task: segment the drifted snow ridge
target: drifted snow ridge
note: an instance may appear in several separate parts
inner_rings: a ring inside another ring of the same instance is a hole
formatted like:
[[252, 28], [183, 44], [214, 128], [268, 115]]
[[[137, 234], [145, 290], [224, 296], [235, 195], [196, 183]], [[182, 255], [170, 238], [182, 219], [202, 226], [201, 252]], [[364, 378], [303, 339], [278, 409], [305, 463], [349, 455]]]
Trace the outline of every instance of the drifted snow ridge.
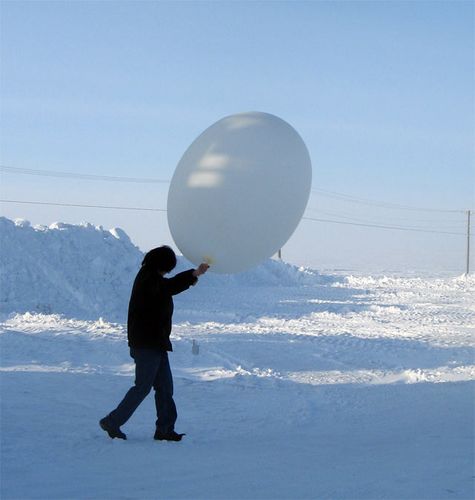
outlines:
[[[109, 230], [87, 223], [76, 225], [57, 222], [47, 226], [33, 226], [27, 221], [19, 219], [14, 221], [0, 216], [0, 313], [16, 313], [33, 312], [49, 314], [62, 314], [66, 316], [85, 319], [96, 319], [101, 317], [110, 321], [125, 321], [132, 283], [143, 259], [143, 253], [130, 239], [122, 229], [114, 228]], [[261, 265], [249, 271], [233, 275], [218, 275], [209, 273], [201, 280], [200, 287], [233, 294], [232, 289], [251, 287], [302, 286], [328, 282], [335, 279], [316, 272], [269, 259]], [[183, 257], [179, 257], [177, 267], [172, 274], [193, 267]]]

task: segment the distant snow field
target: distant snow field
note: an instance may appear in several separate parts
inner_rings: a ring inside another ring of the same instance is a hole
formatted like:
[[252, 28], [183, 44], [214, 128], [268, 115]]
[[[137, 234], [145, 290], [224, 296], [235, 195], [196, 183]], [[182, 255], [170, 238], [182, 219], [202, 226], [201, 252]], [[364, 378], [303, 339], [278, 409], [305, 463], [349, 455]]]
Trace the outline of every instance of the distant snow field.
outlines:
[[[143, 256], [122, 230], [60, 224], [41, 228], [0, 218], [1, 259], [0, 263], [1, 435], [1, 499], [12, 499], [382, 499], [470, 499], [474, 497], [474, 382], [475, 281], [474, 277], [423, 278], [396, 276], [347, 276], [321, 273], [270, 260], [250, 272], [232, 276], [205, 274], [198, 285], [175, 298], [174, 352], [170, 354], [179, 416], [176, 430], [187, 434], [181, 443], [153, 442], [154, 406], [151, 394], [124, 428], [128, 441], [110, 440], [98, 426], [98, 420], [116, 405], [133, 382], [135, 368], [128, 354], [124, 321], [131, 284]], [[192, 341], [199, 346], [199, 354], [192, 354]], [[188, 267], [181, 258], [177, 271]]]

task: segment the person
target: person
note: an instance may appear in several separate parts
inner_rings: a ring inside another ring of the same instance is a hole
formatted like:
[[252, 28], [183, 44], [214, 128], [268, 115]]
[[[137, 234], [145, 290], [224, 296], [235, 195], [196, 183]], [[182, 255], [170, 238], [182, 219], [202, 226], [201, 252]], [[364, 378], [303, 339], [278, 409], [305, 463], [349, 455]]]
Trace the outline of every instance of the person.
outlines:
[[177, 413], [173, 395], [173, 381], [168, 358], [168, 352], [173, 350], [170, 338], [174, 305], [172, 297], [186, 290], [197, 282], [199, 277], [208, 270], [209, 264], [203, 263], [195, 269], [189, 269], [170, 278], [164, 277], [175, 268], [177, 260], [174, 252], [169, 246], [161, 246], [148, 252], [145, 256], [132, 288], [128, 311], [127, 330], [130, 353], [135, 363], [135, 383], [128, 391], [118, 406], [99, 422], [100, 426], [112, 438], [127, 439], [120, 427], [127, 422], [137, 408], [153, 388], [155, 392], [155, 403], [157, 416], [154, 440], [180, 441], [184, 435], [174, 431]]

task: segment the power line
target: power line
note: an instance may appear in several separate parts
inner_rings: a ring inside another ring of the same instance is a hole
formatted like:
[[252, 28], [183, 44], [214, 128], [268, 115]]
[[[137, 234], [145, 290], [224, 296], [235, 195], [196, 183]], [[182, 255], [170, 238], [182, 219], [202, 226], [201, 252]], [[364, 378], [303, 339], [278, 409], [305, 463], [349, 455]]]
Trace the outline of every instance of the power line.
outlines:
[[[150, 178], [99, 175], [93, 174], [85, 174], [70, 172], [13, 167], [5, 165], [0, 165], [0, 171], [5, 173], [16, 174], [21, 174], [41, 176], [65, 178], [73, 178], [94, 181], [122, 182], [127, 183], [143, 183], [148, 184], [152, 183], [165, 184], [169, 184], [170, 180]], [[398, 210], [431, 212], [442, 213], [465, 213], [467, 210], [459, 210], [455, 209], [451, 210], [411, 206], [368, 199], [358, 197], [338, 192], [315, 188], [314, 187], [311, 191], [322, 196], [333, 198], [352, 203], [381, 207], [382, 208]]]
[[441, 234], [460, 235], [464, 235], [465, 233], [442, 231], [423, 229], [412, 227], [395, 226], [374, 224], [358, 223], [354, 222], [338, 221], [328, 219], [324, 219], [307, 217], [302, 217], [303, 220], [308, 220], [313, 221], [339, 224], [357, 226], [397, 230], [418, 232], [431, 233]]
[[[75, 204], [71, 203], [45, 202], [21, 200], [12, 200], [0, 199], [0, 202], [4, 203], [23, 204], [40, 205], [55, 206], [104, 209], [130, 210], [135, 211], [144, 211], [167, 212], [166, 209], [143, 207], [108, 206], [104, 205]], [[407, 231], [429, 233], [455, 235], [464, 235], [464, 233], [424, 229], [412, 227], [394, 226], [387, 225], [371, 224], [332, 220], [308, 217], [302, 217], [303, 220], [331, 223], [374, 228], [389, 229]]]
[[164, 183], [168, 184], [171, 181], [152, 178], [139, 178], [131, 177], [113, 176], [89, 174], [83, 174], [71, 172], [65, 172], [50, 170], [43, 170], [22, 168], [0, 165], [0, 171], [7, 173], [18, 174], [22, 174], [51, 177], [70, 178], [97, 181], [121, 182], [132, 183]]
[[110, 209], [122, 210], [143, 211], [148, 211], [167, 212], [166, 209], [153, 208], [143, 207], [135, 207], [113, 206], [98, 205], [80, 204], [67, 203], [49, 202], [30, 201], [22, 200], [10, 200], [0, 199], [0, 202], [4, 203], [23, 204], [40, 205], [55, 206], [72, 207], [87, 208]]
[[[402, 221], [397, 221], [391, 220], [390, 222], [395, 225], [400, 225], [407, 222], [415, 223], [419, 225], [421, 224], [425, 226], [432, 224], [437, 224], [440, 228], [440, 224], [449, 225], [452, 227], [458, 225], [461, 227], [465, 227], [465, 222], [462, 220], [458, 221], [450, 220], [419, 220], [409, 219], [405, 216]], [[311, 208], [307, 208], [306, 212], [307, 211], [347, 220], [362, 223], [376, 224], [380, 224], [381, 222], [377, 220], [369, 220], [365, 218], [364, 219], [346, 215], [336, 211], [329, 211]], [[457, 213], [457, 217], [461, 215]]]
[[384, 208], [414, 211], [436, 212], [445, 213], [465, 213], [465, 211], [452, 209], [452, 210], [418, 207], [379, 201], [361, 198], [337, 192], [314, 188], [311, 191], [321, 195], [354, 203], [380, 207]]

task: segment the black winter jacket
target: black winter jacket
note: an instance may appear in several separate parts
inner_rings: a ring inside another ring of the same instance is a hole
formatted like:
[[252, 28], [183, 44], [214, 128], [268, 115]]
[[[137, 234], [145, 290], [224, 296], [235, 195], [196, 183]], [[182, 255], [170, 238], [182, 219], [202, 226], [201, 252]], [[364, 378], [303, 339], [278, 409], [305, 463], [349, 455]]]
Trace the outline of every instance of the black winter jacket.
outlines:
[[169, 338], [171, 333], [172, 325], [172, 318], [174, 306], [172, 296], [184, 291], [196, 283], [197, 278], [193, 276], [193, 269], [179, 273], [171, 278], [166, 278], [160, 275], [156, 270], [144, 265], [139, 271], [135, 279], [129, 304], [127, 328], [129, 346], [139, 348], [149, 348], [172, 351], [172, 345]]

